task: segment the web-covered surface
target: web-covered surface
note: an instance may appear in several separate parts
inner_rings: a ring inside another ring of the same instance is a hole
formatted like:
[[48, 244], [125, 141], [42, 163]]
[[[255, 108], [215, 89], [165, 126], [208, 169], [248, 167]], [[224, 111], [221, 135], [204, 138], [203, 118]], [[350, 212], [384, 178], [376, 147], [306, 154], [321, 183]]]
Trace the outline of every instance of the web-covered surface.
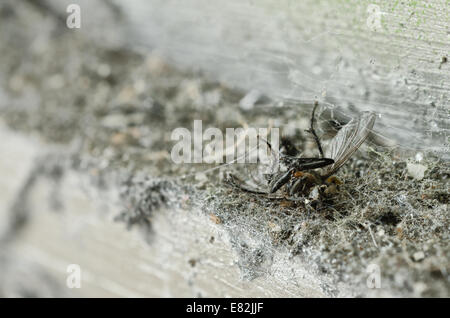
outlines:
[[[67, 143], [79, 139], [83, 141], [71, 162], [85, 164], [76, 157], [80, 154], [93, 156], [93, 164], [85, 167], [94, 175], [124, 169], [130, 176], [145, 175], [145, 182], [124, 182], [124, 207], [120, 219], [132, 227], [140, 222], [150, 227], [152, 216], [160, 205], [178, 203], [186, 209], [182, 213], [193, 213], [192, 206], [214, 220], [218, 228], [229, 235], [244, 280], [268, 277], [277, 283], [294, 284], [302, 273], [297, 265], [288, 276], [284, 270], [292, 259], [303, 261], [310, 272], [330, 277], [322, 286], [332, 294], [339, 295], [339, 284], [353, 284], [361, 288], [360, 295], [389, 293], [404, 296], [448, 296], [449, 251], [448, 188], [449, 170], [447, 164], [427, 153], [419, 154], [415, 147], [412, 156], [399, 156], [396, 148], [385, 142], [386, 131], [379, 124], [379, 119], [390, 118], [399, 126], [406, 111], [395, 108], [398, 117], [388, 117], [383, 110], [368, 138], [336, 174], [344, 183], [330, 199], [320, 200], [313, 198], [291, 203], [251, 194], [230, 188], [222, 181], [227, 170], [241, 167], [228, 165], [221, 168], [197, 165], [176, 165], [170, 161], [170, 132], [177, 127], [191, 127], [192, 121], [201, 117], [206, 125], [222, 128], [243, 126], [280, 127], [282, 132], [299, 150], [298, 156], [310, 157], [319, 156], [313, 139], [304, 130], [309, 128], [313, 99], [303, 103], [296, 99], [261, 99], [251, 103], [252, 90], [242, 91], [231, 89], [196, 72], [182, 72], [166, 64], [158, 54], [135, 54], [126, 49], [114, 51], [103, 48], [101, 43], [84, 42], [72, 33], [44, 43], [51, 47], [48, 51], [18, 50], [16, 46], [28, 47], [28, 38], [38, 48], [42, 29], [25, 28], [9, 19], [2, 30], [2, 93], [1, 116], [10, 128], [38, 134], [51, 142]], [[344, 110], [340, 106], [344, 98], [334, 103], [320, 101], [321, 109], [317, 114], [317, 133], [325, 143], [363, 110], [359, 104]], [[366, 283], [368, 266], [373, 263], [380, 265], [383, 289], [368, 289]], [[24, 24], [42, 21], [40, 15], [32, 10], [26, 18], [18, 16]], [[194, 191], [185, 191], [171, 182], [188, 184]], [[111, 66], [111, 74], [103, 78], [104, 62]], [[255, 86], [262, 87], [256, 80], [266, 80], [268, 76], [253, 76]], [[282, 250], [289, 254], [283, 262], [278, 262]], [[242, 67], [240, 59], [227, 64]], [[279, 57], [278, 53], [266, 56], [271, 61]], [[58, 25], [49, 23], [49, 31], [58, 29]], [[21, 2], [21, 13], [28, 12], [25, 4]], [[212, 62], [221, 61], [220, 56], [212, 55]], [[421, 166], [426, 169], [422, 176], [416, 170]], [[65, 90], [54, 90], [62, 82]], [[337, 85], [341, 82], [334, 77], [331, 82]], [[79, 91], [84, 93], [84, 101], [78, 97]], [[410, 147], [401, 143], [400, 150]], [[260, 74], [264, 68], [259, 67], [255, 69]], [[318, 94], [313, 86], [310, 94]], [[234, 73], [224, 70], [223, 76]], [[14, 37], [23, 33], [27, 37]]]
[[375, 127], [386, 144], [398, 144], [407, 154], [430, 151], [448, 159], [448, 133], [450, 125], [449, 102], [450, 65], [447, 61], [449, 50], [448, 31], [449, 7], [445, 1], [402, 3], [387, 1], [336, 1], [328, 2], [306, 1], [272, 1], [254, 2], [230, 1], [219, 3], [198, 0], [185, 3], [135, 0], [119, 4], [128, 18], [130, 29], [130, 44], [139, 46], [144, 50], [156, 50], [181, 67], [200, 69], [210, 77], [249, 90], [255, 90], [278, 100], [300, 101], [317, 99], [334, 105], [351, 117], [355, 111], [374, 111], [380, 115]]

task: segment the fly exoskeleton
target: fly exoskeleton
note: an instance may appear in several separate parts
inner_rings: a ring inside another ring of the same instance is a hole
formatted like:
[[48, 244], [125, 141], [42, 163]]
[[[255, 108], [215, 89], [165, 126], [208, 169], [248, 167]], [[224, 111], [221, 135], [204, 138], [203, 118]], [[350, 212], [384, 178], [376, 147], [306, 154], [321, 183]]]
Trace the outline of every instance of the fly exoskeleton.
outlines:
[[[275, 171], [265, 176], [265, 185], [261, 185], [261, 182], [257, 182], [254, 177], [250, 178], [246, 175], [247, 182], [232, 174], [229, 175], [228, 182], [242, 190], [252, 193], [266, 195], [270, 198], [285, 199], [296, 201], [302, 198], [310, 195], [312, 189], [315, 189], [315, 197], [319, 193], [327, 196], [331, 196], [336, 192], [338, 185], [343, 183], [334, 175], [364, 142], [375, 124], [376, 114], [372, 112], [362, 112], [358, 117], [354, 118], [341, 128], [335, 136], [328, 144], [323, 152], [320, 140], [314, 131], [315, 110], [319, 103], [315, 103], [312, 114], [311, 121], [311, 127], [308, 131], [314, 136], [321, 157], [317, 158], [299, 158], [277, 153], [280, 162], [287, 168], [283, 171]], [[270, 151], [275, 152], [269, 143]], [[275, 195], [281, 191], [281, 195]]]

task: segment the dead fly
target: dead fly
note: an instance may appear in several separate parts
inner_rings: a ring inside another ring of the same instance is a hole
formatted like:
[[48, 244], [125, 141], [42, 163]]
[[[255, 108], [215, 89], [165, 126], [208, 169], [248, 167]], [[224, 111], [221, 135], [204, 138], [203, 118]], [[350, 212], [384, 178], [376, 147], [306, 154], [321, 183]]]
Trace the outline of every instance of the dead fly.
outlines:
[[[314, 138], [320, 154], [320, 158], [301, 158], [280, 154], [279, 162], [286, 166], [286, 170], [282, 172], [275, 168], [272, 172], [264, 176], [266, 182], [260, 182], [254, 175], [245, 176], [246, 181], [232, 174], [229, 174], [228, 183], [242, 190], [252, 193], [266, 195], [270, 198], [297, 201], [304, 197], [311, 197], [317, 199], [319, 195], [330, 196], [336, 192], [337, 186], [342, 183], [337, 177], [333, 176], [361, 145], [365, 141], [374, 125], [376, 114], [372, 112], [363, 112], [356, 118], [354, 118], [340, 129], [336, 135], [329, 143], [324, 152], [321, 145], [320, 140], [314, 129], [315, 113], [318, 103], [316, 102], [313, 109], [310, 129], [307, 131], [312, 134]], [[266, 141], [274, 159], [276, 157], [270, 144]], [[278, 190], [283, 190], [282, 196], [274, 195]], [[265, 183], [265, 186], [260, 185]]]

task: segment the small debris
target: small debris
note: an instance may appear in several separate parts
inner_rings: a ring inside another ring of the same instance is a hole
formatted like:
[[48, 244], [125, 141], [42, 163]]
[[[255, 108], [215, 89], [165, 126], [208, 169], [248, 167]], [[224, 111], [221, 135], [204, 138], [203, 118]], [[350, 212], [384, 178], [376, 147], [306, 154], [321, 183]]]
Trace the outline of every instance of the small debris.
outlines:
[[395, 230], [396, 233], [398, 238], [401, 239], [403, 239], [404, 235], [403, 233], [403, 229], [401, 227], [397, 227]]
[[262, 96], [261, 92], [257, 90], [252, 90], [248, 93], [240, 100], [239, 105], [241, 109], [246, 111], [251, 110], [254, 106], [260, 99]]
[[448, 60], [447, 56], [443, 56], [441, 59], [441, 61], [438, 68], [441, 69], [442, 65], [448, 62]]
[[222, 220], [217, 216], [211, 213], [210, 215], [210, 219], [216, 224], [221, 224], [222, 222]]
[[195, 267], [195, 266], [197, 262], [196, 260], [191, 258], [191, 259], [188, 260], [188, 262], [191, 267]]
[[425, 255], [423, 251], [420, 251], [413, 254], [413, 259], [417, 262], [423, 260], [425, 257]]
[[195, 180], [199, 182], [204, 182], [208, 181], [208, 178], [206, 174], [202, 172], [199, 172], [195, 174]]
[[408, 174], [412, 177], [417, 180], [422, 180], [424, 177], [424, 173], [427, 169], [427, 167], [421, 164], [407, 163], [407, 166]]
[[415, 159], [418, 163], [419, 162], [423, 160], [423, 154], [422, 152], [418, 152], [415, 157]]
[[200, 189], [205, 189], [206, 185], [206, 184], [208, 181], [208, 179], [205, 173], [201, 172], [195, 174], [195, 179], [197, 182], [197, 188]]
[[269, 226], [271, 232], [281, 232], [281, 227], [280, 225], [273, 222], [268, 222], [268, 226]]
[[281, 200], [280, 206], [283, 207], [289, 208], [294, 206], [294, 202], [293, 201], [283, 200], [282, 202]]

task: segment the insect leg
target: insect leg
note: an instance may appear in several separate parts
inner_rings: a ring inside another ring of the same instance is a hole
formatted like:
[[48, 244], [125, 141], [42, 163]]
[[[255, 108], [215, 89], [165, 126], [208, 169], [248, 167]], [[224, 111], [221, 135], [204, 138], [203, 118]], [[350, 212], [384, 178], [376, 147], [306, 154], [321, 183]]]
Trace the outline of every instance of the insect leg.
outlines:
[[294, 169], [292, 168], [283, 174], [271, 184], [270, 191], [268, 192], [272, 193], [276, 192], [279, 189], [290, 180], [291, 175]]
[[321, 156], [322, 159], [324, 157], [323, 150], [320, 141], [320, 140], [316, 133], [314, 129], [315, 116], [315, 112], [318, 105], [318, 101], [315, 101], [314, 103], [314, 107], [312, 113], [310, 124], [310, 129], [306, 131], [312, 134], [314, 138]]
[[294, 197], [295, 194], [300, 192], [303, 191], [305, 184], [307, 180], [307, 176], [303, 176], [295, 181], [289, 191], [289, 195], [290, 197]]

